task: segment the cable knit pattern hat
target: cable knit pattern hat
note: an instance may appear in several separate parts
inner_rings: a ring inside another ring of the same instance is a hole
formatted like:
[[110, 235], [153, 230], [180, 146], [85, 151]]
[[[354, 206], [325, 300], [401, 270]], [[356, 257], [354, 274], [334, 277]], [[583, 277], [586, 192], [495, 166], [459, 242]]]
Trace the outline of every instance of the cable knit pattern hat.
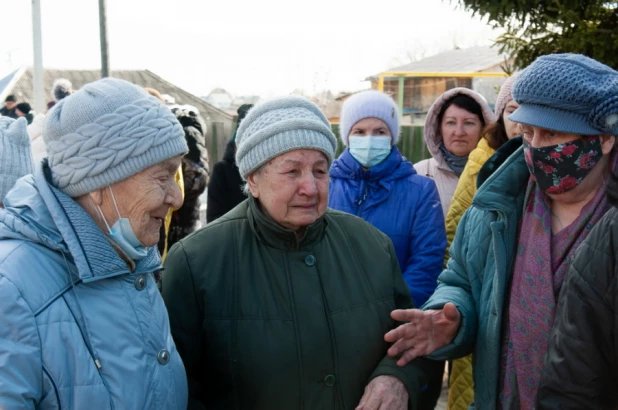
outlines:
[[27, 130], [27, 121], [23, 117], [16, 120], [4, 116], [0, 116], [0, 203], [19, 178], [33, 172], [33, 163], [30, 140]]
[[59, 101], [46, 116], [43, 135], [46, 143], [53, 184], [69, 196], [76, 197], [110, 185], [134, 175], [151, 166], [188, 151], [182, 127], [170, 110], [156, 98], [148, 95], [142, 88], [125, 81], [111, 78], [106, 78], [86, 85], [73, 94]]
[[502, 116], [507, 105], [513, 100], [512, 91], [513, 85], [518, 74], [514, 74], [505, 81], [500, 88], [500, 89], [495, 105], [494, 112], [498, 120]]
[[398, 141], [400, 133], [399, 114], [399, 110], [397, 105], [393, 99], [385, 93], [374, 90], [368, 90], [354, 95], [347, 99], [343, 105], [340, 120], [340, 135], [344, 145], [348, 146], [349, 136], [351, 129], [357, 122], [366, 118], [377, 118], [383, 121], [389, 128], [392, 138], [391, 144], [395, 145]]
[[317, 106], [308, 100], [300, 97], [290, 96], [264, 101], [254, 106], [243, 120], [238, 130], [236, 139], [237, 147], [236, 160], [241, 175], [245, 181], [248, 175], [270, 160], [286, 152], [301, 149], [313, 149], [323, 152], [331, 165], [336, 149], [336, 139], [331, 130], [329, 122]]
[[511, 121], [561, 132], [584, 135], [597, 135], [601, 134], [618, 135], [618, 72], [605, 65], [583, 55], [571, 54], [555, 54], [540, 57], [521, 73], [515, 82], [513, 89], [513, 97], [521, 107], [508, 117]]

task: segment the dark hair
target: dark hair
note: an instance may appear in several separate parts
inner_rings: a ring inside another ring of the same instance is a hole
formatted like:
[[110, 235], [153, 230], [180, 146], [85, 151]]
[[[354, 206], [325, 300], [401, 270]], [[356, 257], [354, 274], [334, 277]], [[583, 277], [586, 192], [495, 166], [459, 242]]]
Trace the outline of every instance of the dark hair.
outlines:
[[485, 126], [485, 120], [482, 111], [481, 106], [472, 98], [464, 94], [457, 94], [445, 102], [442, 107], [439, 113], [438, 118], [438, 124], [441, 124], [445, 111], [452, 105], [454, 105], [469, 112], [478, 116], [481, 122], [482, 126]]
[[16, 105], [16, 109], [18, 110], [24, 114], [29, 114], [32, 109], [30, 105], [26, 102], [23, 102]]
[[9, 95], [5, 98], [5, 102], [15, 102], [17, 101], [15, 95], [11, 94]]
[[482, 133], [482, 137], [485, 138], [489, 146], [494, 150], [498, 150], [502, 145], [508, 141], [508, 136], [505, 128], [504, 121], [501, 115], [498, 120], [494, 123], [490, 123], [483, 129]]

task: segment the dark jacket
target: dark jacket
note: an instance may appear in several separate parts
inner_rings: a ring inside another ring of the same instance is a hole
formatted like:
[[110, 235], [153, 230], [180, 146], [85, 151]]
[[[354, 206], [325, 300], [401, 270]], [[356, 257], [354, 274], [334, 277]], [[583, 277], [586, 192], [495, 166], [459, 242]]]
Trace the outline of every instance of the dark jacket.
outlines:
[[304, 409], [308, 410], [355, 409], [368, 382], [377, 375], [394, 375], [403, 381], [410, 392], [427, 383], [426, 372], [444, 370], [428, 359], [420, 359], [423, 365], [400, 367], [386, 355], [388, 346], [383, 335], [397, 325], [390, 317], [392, 309], [412, 307], [410, 295], [402, 276], [391, 241], [374, 227], [354, 216], [328, 209], [325, 215], [308, 228], [303, 238], [298, 240], [294, 232], [283, 228], [263, 215], [254, 199], [249, 198], [220, 219], [174, 245], [166, 259], [162, 293], [169, 313], [173, 336], [185, 364], [189, 381], [190, 408], [275, 410]]
[[618, 407], [618, 316], [618, 210], [614, 206], [597, 224], [579, 248], [563, 284], [544, 368], [537, 397], [537, 409], [614, 409]]
[[14, 108], [11, 110], [10, 111], [7, 107], [3, 107], [1, 108], [0, 109], [0, 116], [5, 116], [16, 119], [18, 118], [17, 114], [15, 112], [15, 108]]
[[184, 198], [183, 205], [173, 213], [167, 239], [167, 246], [169, 250], [174, 243], [200, 228], [200, 196], [207, 187], [209, 174], [208, 161], [208, 155], [205, 145], [205, 126], [203, 120], [194, 113], [180, 110], [176, 112], [177, 118], [182, 125], [189, 151], [182, 159], [182, 169], [184, 188]]
[[207, 195], [207, 224], [222, 216], [232, 209], [246, 198], [242, 191], [243, 180], [242, 179], [235, 161], [235, 142], [231, 140], [227, 145], [223, 160], [216, 163], [212, 173]]
[[354, 159], [347, 148], [334, 163], [330, 171], [331, 183], [329, 194], [329, 206], [360, 217], [379, 229], [392, 240], [404, 279], [410, 289], [415, 306], [422, 306], [437, 287], [437, 279], [442, 270], [446, 245], [445, 227], [439, 195], [434, 181], [426, 177], [418, 175], [410, 162], [401, 155], [397, 147], [393, 147], [388, 157], [380, 164], [366, 170]]

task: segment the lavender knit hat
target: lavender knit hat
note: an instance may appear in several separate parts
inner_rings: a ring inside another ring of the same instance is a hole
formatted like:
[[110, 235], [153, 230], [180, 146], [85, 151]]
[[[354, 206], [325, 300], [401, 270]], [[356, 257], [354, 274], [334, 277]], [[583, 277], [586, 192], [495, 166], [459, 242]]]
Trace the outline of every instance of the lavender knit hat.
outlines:
[[23, 176], [33, 172], [33, 163], [30, 140], [27, 130], [27, 120], [23, 117], [16, 120], [5, 116], [0, 116], [0, 202], [2, 202], [10, 189], [14, 186], [16, 181]]
[[520, 104], [520, 108], [510, 115], [509, 119], [515, 122], [561, 132], [584, 135], [618, 135], [618, 72], [605, 65], [583, 55], [571, 54], [554, 54], [540, 57], [520, 74], [514, 84], [512, 93], [515, 100]]
[[392, 146], [398, 142], [400, 133], [399, 114], [399, 110], [397, 105], [391, 97], [382, 92], [374, 90], [368, 90], [351, 96], [343, 105], [340, 117], [340, 135], [344, 145], [348, 146], [349, 136], [351, 129], [357, 122], [366, 118], [377, 118], [383, 121], [389, 128], [392, 138]]
[[248, 175], [272, 159], [287, 152], [299, 149], [311, 149], [321, 151], [327, 158], [329, 165], [332, 163], [336, 148], [336, 139], [325, 116], [315, 104], [301, 97], [290, 96], [263, 101], [251, 108], [238, 129], [236, 140], [237, 145], [236, 160], [242, 178], [246, 180]]
[[513, 100], [512, 91], [513, 85], [518, 74], [514, 74], [505, 81], [502, 85], [495, 104], [494, 112], [497, 119], [501, 118], [507, 105]]
[[73, 94], [59, 101], [46, 115], [43, 136], [46, 144], [53, 185], [71, 197], [76, 197], [110, 185], [127, 178], [149, 167], [168, 159], [188, 152], [182, 127], [170, 110], [161, 102], [140, 87], [125, 81], [111, 78], [106, 78], [86, 85]]

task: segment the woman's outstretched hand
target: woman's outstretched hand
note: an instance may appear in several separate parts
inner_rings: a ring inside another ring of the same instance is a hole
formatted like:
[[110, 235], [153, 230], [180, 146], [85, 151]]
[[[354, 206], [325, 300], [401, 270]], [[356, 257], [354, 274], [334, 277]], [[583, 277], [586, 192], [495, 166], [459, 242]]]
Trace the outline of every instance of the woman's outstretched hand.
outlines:
[[385, 335], [385, 341], [393, 343], [388, 352], [389, 356], [396, 356], [402, 354], [397, 362], [398, 366], [404, 366], [417, 357], [429, 355], [436, 350], [449, 344], [457, 333], [461, 320], [461, 316], [454, 304], [449, 302], [440, 310], [431, 310], [423, 311], [418, 309], [396, 310], [391, 313], [392, 318], [401, 322], [407, 322], [392, 330]]

